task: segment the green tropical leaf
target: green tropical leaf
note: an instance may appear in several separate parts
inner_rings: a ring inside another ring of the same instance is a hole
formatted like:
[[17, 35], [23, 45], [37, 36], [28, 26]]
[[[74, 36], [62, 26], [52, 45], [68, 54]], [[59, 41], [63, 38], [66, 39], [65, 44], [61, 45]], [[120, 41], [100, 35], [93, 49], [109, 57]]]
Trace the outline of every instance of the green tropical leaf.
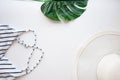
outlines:
[[35, 0], [33, 1], [38, 1], [43, 2], [54, 1], [52, 0]]
[[75, 19], [81, 16], [86, 9], [87, 4], [88, 0], [36, 0], [39, 1], [44, 1], [45, 2], [41, 7], [41, 11], [42, 11], [44, 15], [53, 20], [58, 21], [62, 21], [60, 20], [65, 21], [70, 21]]

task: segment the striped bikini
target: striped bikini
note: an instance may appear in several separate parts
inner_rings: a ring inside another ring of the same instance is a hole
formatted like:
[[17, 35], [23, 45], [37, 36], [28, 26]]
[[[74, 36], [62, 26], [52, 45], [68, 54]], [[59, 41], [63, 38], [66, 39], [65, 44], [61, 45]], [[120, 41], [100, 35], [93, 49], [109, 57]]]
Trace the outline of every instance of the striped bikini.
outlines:
[[[30, 46], [32, 45], [28, 45], [23, 42], [25, 41], [21, 41], [20, 38], [17, 38], [24, 33], [32, 31], [30, 32], [35, 32], [31, 30], [27, 31], [16, 31], [12, 28], [11, 28], [7, 25], [0, 25], [0, 80], [14, 80], [19, 77], [27, 74], [34, 70], [39, 64], [41, 61], [43, 57], [44, 53], [41, 48], [36, 47], [36, 41], [37, 41], [35, 37], [35, 41], [34, 45]], [[14, 42], [15, 41], [16, 41], [22, 45], [27, 48], [32, 48], [33, 51], [32, 52], [30, 55], [30, 57], [28, 59], [27, 65], [28, 65], [26, 69], [22, 70], [18, 68], [15, 66], [14, 65], [12, 62], [10, 62], [8, 58], [5, 57], [6, 53], [11, 46]], [[33, 52], [37, 49], [38, 49], [42, 55], [41, 54], [40, 58], [32, 68], [31, 70], [29, 67], [29, 66], [31, 59], [33, 55]], [[35, 36], [36, 38], [36, 35]]]

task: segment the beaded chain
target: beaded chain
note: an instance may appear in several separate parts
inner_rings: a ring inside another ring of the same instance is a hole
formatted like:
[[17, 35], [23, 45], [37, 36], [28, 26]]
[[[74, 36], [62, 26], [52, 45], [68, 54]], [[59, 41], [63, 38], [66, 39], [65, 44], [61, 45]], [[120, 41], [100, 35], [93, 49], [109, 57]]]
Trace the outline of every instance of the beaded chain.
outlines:
[[[24, 42], [24, 41], [19, 38], [16, 38], [16, 41], [20, 44], [24, 46], [26, 48], [32, 48], [32, 51], [28, 59], [27, 64], [27, 68], [23, 71], [26, 71], [26, 75], [27, 74], [33, 71], [40, 63], [41, 62], [44, 55], [44, 52], [41, 48], [37, 47], [36, 46], [37, 40], [37, 36], [33, 30], [29, 30], [27, 31], [26, 31], [23, 33], [21, 35], [27, 32], [32, 32], [35, 38], [34, 40], [34, 44], [33, 45], [29, 45]], [[31, 61], [33, 55], [35, 51], [36, 50], [37, 50], [41, 51], [42, 55], [40, 57], [38, 61], [32, 68], [33, 69], [28, 68], [31, 67], [29, 65]]]

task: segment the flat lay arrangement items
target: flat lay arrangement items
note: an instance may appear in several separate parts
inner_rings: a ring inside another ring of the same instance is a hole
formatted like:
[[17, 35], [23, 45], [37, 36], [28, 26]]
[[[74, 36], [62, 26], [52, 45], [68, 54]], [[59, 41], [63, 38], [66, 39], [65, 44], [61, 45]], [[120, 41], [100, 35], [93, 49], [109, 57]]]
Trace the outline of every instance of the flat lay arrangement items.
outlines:
[[32, 80], [36, 79], [45, 80], [120, 80], [120, 29], [120, 25], [119, 20], [120, 22], [119, 9], [119, 1], [111, 0], [82, 0], [0, 0], [0, 80]]

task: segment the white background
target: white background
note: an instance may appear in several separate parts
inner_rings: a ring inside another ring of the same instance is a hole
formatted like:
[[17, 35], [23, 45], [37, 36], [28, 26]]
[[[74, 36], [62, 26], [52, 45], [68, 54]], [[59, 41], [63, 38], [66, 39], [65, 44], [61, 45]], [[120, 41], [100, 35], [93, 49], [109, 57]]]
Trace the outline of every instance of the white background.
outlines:
[[[106, 31], [120, 31], [120, 0], [89, 0], [89, 4], [88, 4], [86, 12], [79, 18], [73, 21], [66, 23], [57, 23], [52, 21], [48, 19], [42, 14], [40, 10], [41, 2], [27, 1], [20, 1], [4, 0], [0, 0], [0, 24], [7, 24], [11, 25], [14, 28], [18, 30], [22, 30], [31, 29], [35, 30], [38, 36], [38, 46], [43, 48], [45, 52], [45, 56], [42, 62], [37, 69], [30, 74], [18, 80], [36, 80], [34, 79], [41, 80], [74, 80], [74, 61], [78, 50], [86, 40], [87, 40], [93, 35], [99, 32]], [[22, 53], [21, 57], [25, 56]], [[20, 57], [16, 55], [16, 56], [13, 57]]]

